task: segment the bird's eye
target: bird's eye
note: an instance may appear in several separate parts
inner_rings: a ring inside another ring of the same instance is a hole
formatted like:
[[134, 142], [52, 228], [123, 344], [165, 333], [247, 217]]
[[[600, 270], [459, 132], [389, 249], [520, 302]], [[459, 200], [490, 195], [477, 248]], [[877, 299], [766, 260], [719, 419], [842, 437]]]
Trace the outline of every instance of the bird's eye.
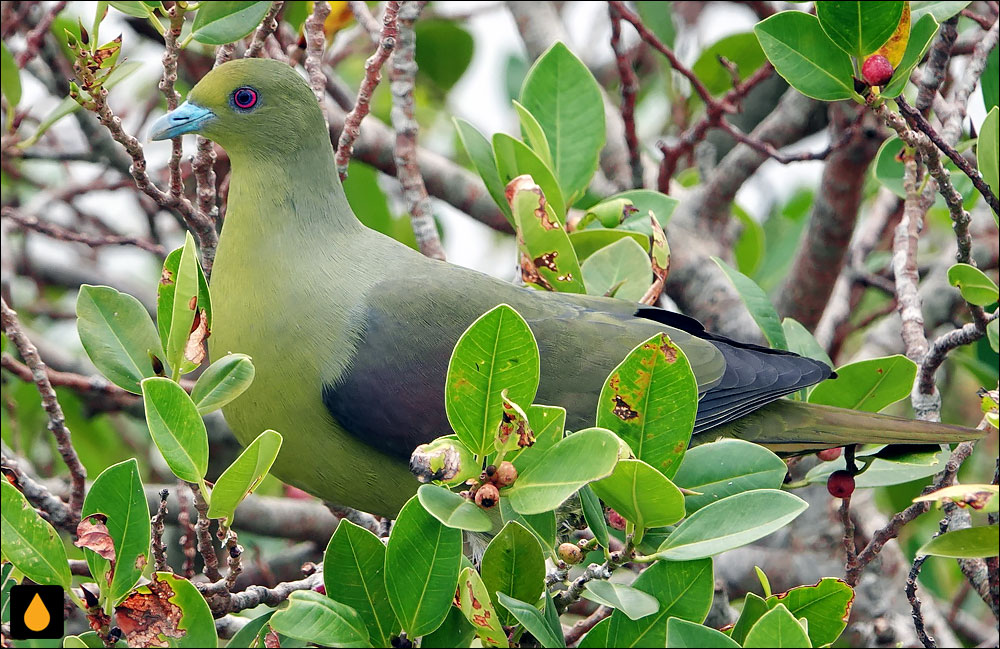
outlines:
[[232, 97], [232, 103], [238, 110], [247, 111], [253, 108], [258, 102], [258, 94], [254, 89], [247, 87], [242, 87], [234, 90]]

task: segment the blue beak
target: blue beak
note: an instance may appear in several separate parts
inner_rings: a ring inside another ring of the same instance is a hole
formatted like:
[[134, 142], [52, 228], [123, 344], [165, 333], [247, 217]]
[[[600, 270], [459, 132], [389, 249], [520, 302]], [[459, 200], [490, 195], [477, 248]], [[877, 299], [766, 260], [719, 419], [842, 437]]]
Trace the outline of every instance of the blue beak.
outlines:
[[151, 140], [161, 140], [170, 139], [188, 133], [197, 132], [208, 121], [215, 118], [215, 114], [210, 110], [189, 102], [184, 102], [174, 110], [161, 117], [152, 124], [149, 136]]

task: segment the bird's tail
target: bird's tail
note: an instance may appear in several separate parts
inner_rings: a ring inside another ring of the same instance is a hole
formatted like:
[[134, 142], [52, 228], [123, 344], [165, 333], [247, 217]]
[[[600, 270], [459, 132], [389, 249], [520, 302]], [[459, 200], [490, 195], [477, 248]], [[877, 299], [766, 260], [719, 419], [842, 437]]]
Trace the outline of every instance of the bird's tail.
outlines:
[[780, 454], [800, 454], [852, 444], [929, 444], [952, 443], [980, 438], [984, 434], [982, 430], [932, 422], [928, 422], [784, 399], [780, 399], [732, 422], [697, 434], [691, 444], [698, 444], [725, 437], [742, 439], [763, 445]]

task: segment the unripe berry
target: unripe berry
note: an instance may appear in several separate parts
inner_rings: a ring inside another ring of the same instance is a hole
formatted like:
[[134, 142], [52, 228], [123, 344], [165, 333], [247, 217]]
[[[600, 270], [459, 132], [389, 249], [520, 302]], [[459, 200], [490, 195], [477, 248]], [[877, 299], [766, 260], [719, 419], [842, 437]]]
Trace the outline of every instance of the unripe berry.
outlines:
[[583, 552], [577, 545], [570, 543], [563, 543], [558, 548], [558, 554], [561, 559], [568, 564], [572, 565], [580, 563], [583, 559]]
[[893, 67], [889, 61], [885, 56], [876, 54], [871, 56], [866, 59], [862, 67], [862, 73], [866, 81], [873, 86], [882, 86], [889, 82], [894, 72]]
[[817, 452], [817, 456], [820, 460], [825, 461], [832, 461], [838, 459], [841, 455], [842, 451], [842, 447], [837, 447], [835, 448], [827, 449]]
[[608, 522], [611, 527], [618, 530], [625, 530], [626, 526], [626, 521], [619, 513], [614, 510], [609, 508], [607, 511]]
[[518, 475], [517, 470], [511, 462], [507, 461], [503, 461], [498, 466], [494, 475], [494, 482], [499, 487], [505, 487], [511, 485], [516, 479]]
[[852, 495], [855, 488], [855, 481], [853, 476], [849, 471], [843, 470], [839, 470], [834, 472], [829, 476], [827, 486], [829, 493], [836, 498], [846, 498]]
[[481, 485], [476, 491], [475, 500], [477, 505], [484, 509], [489, 509], [496, 505], [500, 497], [497, 487], [489, 483]]

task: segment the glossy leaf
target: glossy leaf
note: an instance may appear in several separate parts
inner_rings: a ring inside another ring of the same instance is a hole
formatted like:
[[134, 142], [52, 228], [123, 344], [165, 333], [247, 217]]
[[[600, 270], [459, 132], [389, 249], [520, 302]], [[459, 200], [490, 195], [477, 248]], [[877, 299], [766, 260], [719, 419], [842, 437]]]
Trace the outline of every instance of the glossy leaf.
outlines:
[[361, 618], [368, 630], [368, 637], [374, 646], [388, 646], [392, 635], [398, 633], [399, 626], [388, 599], [384, 577], [386, 548], [382, 541], [369, 531], [342, 518], [326, 549], [323, 564], [324, 585], [327, 596], [355, 610]]
[[959, 263], [951, 266], [948, 271], [948, 279], [950, 284], [957, 287], [966, 301], [979, 306], [986, 306], [998, 301], [1000, 297], [1000, 290], [997, 286], [984, 272], [969, 264]]
[[418, 490], [417, 495], [423, 508], [444, 525], [448, 527], [478, 532], [489, 532], [494, 525], [485, 512], [470, 500], [458, 494], [443, 487], [424, 483]]
[[804, 618], [808, 621], [807, 633], [813, 646], [827, 646], [836, 641], [847, 626], [854, 598], [854, 591], [847, 583], [840, 579], [832, 578], [823, 578], [815, 585], [792, 588], [786, 592], [769, 596], [766, 601], [769, 609], [773, 609], [780, 604], [785, 606], [796, 620]]
[[149, 559], [151, 535], [150, 516], [137, 461], [130, 459], [107, 468], [95, 479], [86, 496], [81, 515], [85, 519], [94, 514], [103, 514], [107, 519], [105, 524], [113, 541], [115, 557], [113, 572], [111, 563], [90, 549], [84, 549], [84, 554], [92, 575], [109, 575], [109, 582], [101, 583], [102, 588], [106, 586], [108, 598], [112, 604], [116, 604], [131, 591], [142, 575]]
[[210, 518], [227, 519], [231, 525], [237, 506], [260, 485], [275, 460], [282, 445], [282, 436], [274, 430], [266, 430], [251, 442], [217, 480], [213, 489], [208, 515]]
[[457, 133], [468, 156], [477, 172], [484, 182], [488, 192], [510, 223], [514, 224], [510, 207], [505, 197], [505, 184], [500, 178], [495, 157], [490, 143], [470, 122], [457, 118], [453, 118]]
[[[207, 332], [211, 326], [211, 308], [207, 290], [202, 288], [203, 278], [193, 238], [187, 231], [184, 246], [174, 252], [165, 260], [157, 294], [157, 321], [160, 338], [164, 343], [167, 364], [182, 375], [199, 366], [204, 355], [203, 341], [192, 340], [197, 333], [192, 327], [197, 315], [205, 320], [204, 325]], [[205, 315], [199, 315], [203, 310]]]
[[658, 561], [641, 573], [631, 586], [653, 596], [659, 603], [659, 610], [654, 614], [635, 620], [630, 619], [621, 610], [615, 610], [610, 617], [606, 647], [666, 647], [667, 622], [671, 618], [678, 618], [697, 623], [703, 622], [708, 614], [714, 595], [713, 567], [710, 558], [696, 561]]
[[202, 481], [208, 466], [208, 438], [205, 425], [193, 401], [179, 384], [165, 378], [149, 378], [142, 381], [143, 400], [147, 423], [153, 440], [171, 471], [181, 480], [197, 483]]
[[554, 546], [556, 538], [556, 520], [554, 511], [547, 511], [539, 514], [525, 515], [519, 513], [511, 506], [509, 498], [501, 498], [500, 503], [501, 516], [504, 523], [517, 522], [530, 531], [537, 539], [546, 555], [554, 556]]
[[449, 422], [461, 441], [475, 453], [485, 455], [493, 450], [494, 438], [502, 417], [502, 393], [505, 389], [509, 398], [517, 403], [532, 403], [538, 386], [540, 366], [537, 344], [526, 322], [516, 311], [507, 305], [501, 304], [477, 319], [462, 335], [456, 345], [449, 363], [446, 381], [446, 411]]
[[556, 42], [539, 57], [528, 72], [521, 90], [520, 102], [539, 122], [549, 144], [555, 175], [569, 205], [584, 192], [597, 168], [599, 154], [605, 142], [604, 106], [599, 86], [586, 65], [561, 42]]
[[689, 560], [712, 556], [753, 542], [776, 531], [794, 519], [808, 507], [807, 503], [798, 497], [783, 491], [771, 489], [761, 489], [737, 494], [707, 505], [684, 520], [658, 549], [658, 554], [663, 558], [677, 560]]
[[730, 636], [733, 640], [739, 643], [744, 643], [747, 634], [753, 626], [769, 609], [765, 600], [752, 592], [747, 592], [740, 615], [735, 623]]
[[508, 194], [516, 225], [518, 249], [521, 256], [521, 275], [525, 283], [535, 287], [553, 291], [576, 293], [582, 293], [586, 291], [578, 261], [569, 239], [552, 206], [545, 199], [538, 186], [531, 183], [529, 177], [523, 176], [512, 181], [508, 188]]
[[855, 96], [852, 79], [853, 69], [850, 57], [827, 36], [816, 17], [799, 11], [783, 11], [757, 23], [754, 29], [764, 52], [779, 74], [793, 87], [804, 95], [820, 100], [829, 101], [848, 99]]
[[750, 630], [744, 642], [743, 646], [747, 648], [765, 648], [769, 649], [802, 647], [807, 648], [812, 646], [806, 632], [795, 618], [784, 605], [779, 604], [766, 613], [758, 620]]
[[197, 407], [200, 414], [204, 415], [223, 407], [241, 395], [251, 384], [255, 375], [255, 369], [249, 356], [242, 354], [227, 354], [210, 365], [199, 377], [191, 392], [191, 396]]
[[498, 172], [501, 183], [505, 186], [518, 176], [528, 175], [540, 187], [560, 224], [565, 222], [567, 206], [566, 200], [553, 171], [538, 154], [522, 142], [504, 133], [496, 133], [491, 140]]
[[513, 105], [518, 116], [520, 122], [523, 139], [541, 160], [549, 169], [553, 169], [553, 164], [550, 150], [545, 134], [537, 120], [523, 105], [516, 101], [513, 101]]
[[958, 558], [977, 558], [996, 557], [1000, 551], [1000, 537], [997, 524], [991, 524], [950, 531], [928, 541], [916, 552], [919, 554]]
[[724, 633], [713, 628], [678, 618], [668, 619], [667, 629], [666, 646], [671, 648], [700, 647], [712, 647], [722, 649], [737, 648], [741, 646]]
[[911, 0], [910, 4], [911, 8], [911, 14], [913, 21], [926, 14], [933, 16], [938, 22], [942, 22], [959, 13], [970, 4], [970, 0]]
[[635, 525], [638, 530], [654, 527], [674, 524], [685, 516], [684, 497], [672, 482], [650, 465], [640, 460], [623, 459], [618, 462], [610, 476], [590, 485], [598, 496], [609, 506]]
[[917, 3], [911, 3], [911, 20], [912, 24], [905, 51], [898, 65], [894, 66], [894, 72], [891, 80], [881, 92], [883, 96], [894, 97], [900, 94], [908, 82], [913, 69], [922, 61], [938, 30], [938, 23], [932, 15], [925, 15], [919, 16], [913, 7]]
[[685, 500], [686, 511], [689, 515], [712, 503], [738, 493], [760, 489], [780, 489], [788, 469], [783, 460], [766, 448], [746, 441], [733, 439], [722, 439], [715, 442], [699, 445], [688, 450], [674, 480], [677, 485], [698, 493], [702, 495], [686, 495]]
[[520, 475], [513, 486], [503, 492], [501, 500], [508, 498], [513, 509], [522, 514], [539, 514], [553, 510], [585, 484], [609, 476], [618, 460], [619, 444], [615, 435], [602, 428], [591, 428], [570, 435], [546, 451], [543, 456]]
[[988, 113], [1000, 103], [1000, 47], [994, 46], [987, 56], [987, 63], [980, 78], [983, 100], [985, 109]]
[[875, 51], [888, 40], [895, 30], [902, 13], [904, 2], [900, 0], [881, 2], [875, 6], [871, 2], [835, 0], [829, 0], [817, 4], [816, 11], [821, 27], [831, 40], [847, 53], [858, 57], [862, 57]]
[[532, 634], [542, 647], [559, 649], [566, 646], [564, 639], [561, 635], [556, 635], [546, 622], [541, 611], [535, 607], [525, 602], [507, 595], [502, 592], [497, 593], [498, 600], [527, 631]]
[[444, 622], [434, 631], [422, 637], [420, 642], [422, 648], [451, 649], [455, 647], [468, 647], [476, 636], [475, 629], [457, 606], [451, 606]]
[[599, 622], [581, 639], [577, 646], [580, 649], [603, 649], [610, 646], [608, 643], [608, 635], [611, 621], [610, 617]]
[[669, 478], [675, 474], [690, 441], [697, 410], [698, 390], [695, 378], [685, 354], [667, 335], [661, 333], [640, 344], [612, 371], [601, 392], [596, 419], [597, 424], [614, 432], [629, 445], [636, 456]]
[[[510, 522], [505, 525], [498, 535], [491, 540], [482, 557], [480, 571], [488, 593], [493, 594], [499, 592], [516, 599], [531, 602], [537, 601], [542, 592], [546, 572], [545, 561], [539, 542], [529, 530], [517, 522]], [[513, 624], [513, 620], [506, 609], [499, 606], [498, 611], [502, 624]]]
[[608, 548], [610, 543], [610, 537], [605, 518], [604, 509], [598, 497], [594, 492], [590, 485], [584, 485], [579, 492], [584, 518], [594, 537], [602, 547]]
[[615, 243], [625, 239], [630, 239], [645, 250], [649, 245], [649, 237], [639, 232], [618, 229], [592, 228], [591, 229], [577, 230], [569, 233], [569, 239], [579, 260], [584, 263], [593, 254]]
[[21, 492], [4, 478], [0, 483], [2, 532], [0, 536], [3, 557], [34, 582], [43, 585], [58, 585], [68, 590], [72, 579], [65, 548], [54, 528], [40, 517]]
[[105, 286], [82, 285], [80, 289], [76, 306], [78, 332], [83, 346], [94, 365], [114, 384], [130, 392], [137, 394], [141, 393], [140, 382], [145, 378], [155, 376], [151, 354], [163, 360], [164, 356], [156, 330], [145, 308], [136, 298]]
[[210, 2], [200, 5], [192, 27], [192, 38], [201, 43], [212, 45], [221, 45], [238, 40], [250, 34], [262, 20], [272, 4], [270, 0], [261, 2], [247, 1], [231, 1], [227, 0]]
[[859, 361], [837, 368], [837, 378], [827, 380], [813, 388], [808, 397], [808, 402], [835, 406], [869, 412], [878, 412], [893, 403], [909, 396], [916, 373], [916, 364], [901, 354], [892, 356]]
[[631, 238], [624, 238], [592, 254], [582, 265], [581, 270], [588, 294], [611, 296], [631, 302], [638, 302], [644, 295], [652, 280], [652, 271], [649, 257], [645, 249]]
[[[1000, 192], [1000, 108], [994, 105], [983, 122], [977, 142], [977, 155], [978, 167], [983, 179], [996, 195]], [[993, 218], [997, 218], [996, 211]]]
[[787, 317], [782, 320], [782, 328], [784, 332], [789, 350], [798, 354], [824, 363], [833, 368], [833, 363], [829, 356], [813, 335], [800, 323], [792, 318]]
[[787, 342], [781, 322], [773, 305], [762, 289], [751, 279], [730, 266], [725, 262], [717, 257], [712, 258], [733, 284], [754, 320], [760, 328], [771, 347], [778, 349], [787, 349]]
[[659, 610], [660, 604], [656, 598], [645, 592], [627, 585], [609, 581], [597, 580], [588, 581], [582, 596], [589, 600], [622, 611], [630, 620], [637, 620], [655, 613]]
[[487, 589], [479, 575], [473, 567], [465, 567], [459, 575], [457, 591], [455, 595], [462, 612], [475, 629], [484, 647], [499, 647], [504, 648], [509, 646], [507, 637], [502, 627], [491, 598]]
[[252, 619], [237, 631], [229, 640], [226, 647], [239, 648], [259, 646], [254, 644], [261, 633], [265, 626], [276, 611], [271, 610]]
[[462, 531], [444, 526], [427, 512], [414, 495], [404, 506], [398, 515], [387, 546], [385, 565], [385, 580], [389, 601], [403, 630], [412, 638], [432, 632], [443, 622], [453, 599], [461, 565], [462, 547]]
[[277, 611], [273, 614], [268, 623], [278, 634], [327, 647], [371, 647], [367, 628], [357, 611], [348, 606], [322, 594], [309, 590], [301, 590], [292, 593], [288, 599], [288, 606]]
[[885, 57], [893, 68], [898, 66], [904, 54], [909, 39], [911, 28], [911, 14], [910, 3], [908, 0], [903, 3], [901, 15], [894, 31], [887, 41], [880, 47], [874, 53]]
[[[636, 230], [647, 235], [651, 234], [648, 223], [648, 213], [652, 212], [661, 226], [665, 229], [674, 210], [679, 203], [678, 199], [653, 190], [643, 189], [635, 189], [622, 192], [609, 197], [604, 200], [625, 199], [631, 201], [637, 210], [636, 214], [620, 226], [625, 229], [630, 229], [634, 221], [637, 225]], [[639, 227], [639, 223], [646, 224]]]
[[[927, 446], [933, 450], [917, 454], [910, 458], [902, 458], [892, 461], [881, 459], [875, 459], [864, 472], [855, 477], [856, 488], [869, 488], [901, 484], [928, 477], [943, 470], [949, 451], [938, 451], [936, 446]], [[833, 471], [846, 468], [845, 459], [842, 457], [836, 460], [818, 464], [807, 472], [805, 480], [812, 483], [825, 483]]]
[[677, 29], [673, 21], [673, 10], [672, 3], [659, 0], [636, 0], [634, 4], [639, 15], [643, 22], [659, 39], [663, 43], [673, 48]]

